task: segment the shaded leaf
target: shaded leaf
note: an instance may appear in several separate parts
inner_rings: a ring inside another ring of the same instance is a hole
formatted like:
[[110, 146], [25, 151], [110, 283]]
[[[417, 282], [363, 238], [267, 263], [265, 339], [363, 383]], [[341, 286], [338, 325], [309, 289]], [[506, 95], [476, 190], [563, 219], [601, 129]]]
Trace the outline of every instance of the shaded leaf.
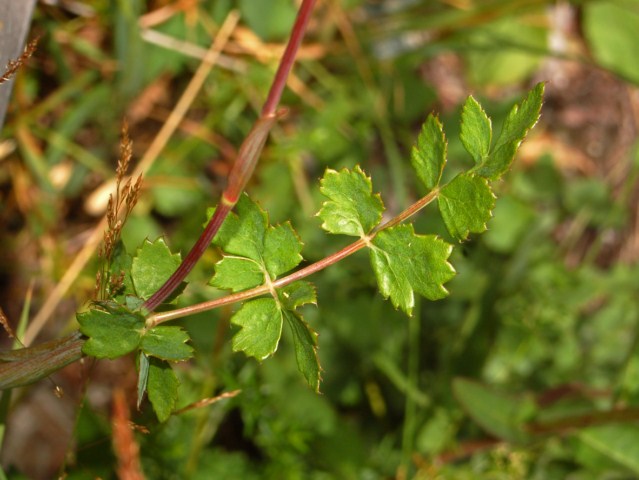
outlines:
[[431, 114], [427, 118], [417, 139], [417, 143], [413, 148], [411, 154], [411, 162], [418, 176], [429, 191], [436, 187], [439, 184], [446, 161], [447, 149], [447, 144], [441, 123], [438, 118]]
[[290, 270], [299, 264], [303, 259], [300, 254], [302, 247], [302, 243], [289, 222], [268, 228], [265, 236], [263, 254], [265, 264], [268, 272], [273, 279], [277, 276]]
[[509, 169], [519, 146], [531, 128], [535, 125], [539, 118], [543, 99], [544, 83], [538, 83], [520, 104], [514, 105], [508, 115], [492, 150], [484, 162], [473, 169], [478, 174], [495, 181]]
[[241, 308], [231, 319], [231, 323], [242, 328], [232, 338], [233, 351], [242, 351], [248, 356], [252, 356], [261, 361], [275, 352], [277, 348], [281, 335], [283, 319], [282, 312], [273, 298], [261, 298], [245, 302]]
[[363, 237], [380, 223], [384, 207], [379, 194], [373, 194], [371, 179], [357, 166], [352, 170], [345, 169], [338, 171], [327, 169], [321, 181], [320, 192], [330, 199], [323, 203], [318, 215], [323, 221], [322, 228], [331, 233]]
[[486, 230], [486, 223], [491, 217], [495, 202], [495, 198], [486, 178], [463, 172], [442, 188], [438, 197], [438, 203], [441, 214], [448, 230], [452, 236], [460, 240], [466, 239], [469, 233], [480, 233]]
[[452, 246], [433, 235], [415, 235], [412, 225], [400, 225], [379, 232], [373, 240], [370, 255], [372, 266], [375, 272], [380, 292], [385, 297], [390, 299], [394, 306], [400, 308], [411, 316], [414, 305], [414, 291], [431, 300], [443, 298], [448, 293], [442, 285], [454, 277], [455, 271], [447, 260], [452, 250]]
[[610, 424], [587, 428], [578, 433], [578, 438], [584, 443], [598, 451], [605, 456], [631, 470], [635, 475], [639, 475], [639, 427], [634, 424]]
[[147, 331], [141, 340], [141, 350], [148, 355], [159, 358], [163, 360], [176, 361], [181, 361], [189, 359], [193, 356], [193, 348], [186, 343], [191, 339], [188, 334], [182, 327], [174, 326], [158, 326]]
[[139, 345], [146, 320], [141, 315], [133, 313], [110, 313], [99, 310], [94, 309], [76, 315], [80, 326], [80, 330], [88, 339], [82, 348], [84, 354], [100, 358], [116, 358], [124, 355], [136, 349]]
[[126, 308], [131, 311], [136, 311], [142, 308], [143, 304], [144, 304], [144, 300], [138, 297], [131, 295], [127, 295], [124, 300]]
[[490, 119], [477, 101], [470, 95], [463, 106], [461, 117], [461, 129], [460, 138], [464, 146], [478, 165], [485, 161], [489, 153], [492, 136], [492, 127]]
[[145, 240], [142, 245], [137, 251], [132, 263], [131, 275], [137, 295], [143, 299], [147, 299], [160, 288], [171, 275], [176, 270], [180, 263], [180, 255], [171, 253], [163, 238], [159, 238], [153, 242]]
[[109, 292], [111, 296], [119, 294], [131, 294], [135, 293], [131, 277], [132, 258], [126, 251], [122, 242], [121, 241], [115, 246], [110, 265], [110, 276], [113, 278], [122, 278], [121, 291], [114, 292], [113, 290]]
[[637, 42], [637, 33], [639, 29], [639, 13], [634, 2], [628, 2], [624, 5], [620, 2], [591, 2], [583, 6], [583, 22], [582, 27], [592, 52], [598, 63], [639, 85], [639, 72], [636, 66], [636, 60], [639, 56], [639, 42]]
[[137, 408], [139, 409], [143, 399], [145, 393], [147, 389], [148, 381], [148, 376], [150, 363], [149, 358], [144, 352], [140, 351], [138, 358], [138, 373], [137, 396]]
[[148, 397], [159, 421], [163, 422], [168, 419], [175, 407], [178, 396], [178, 389], [179, 383], [175, 374], [172, 369], [171, 365], [167, 362], [153, 357], [149, 357], [149, 365], [147, 387]]
[[480, 383], [462, 378], [456, 378], [453, 382], [453, 390], [455, 397], [469, 416], [489, 433], [501, 439], [513, 442], [523, 442], [529, 437], [524, 430], [525, 422], [533, 416], [536, 410], [536, 405], [533, 399], [529, 397], [515, 396], [496, 391]]
[[294, 310], [298, 307], [307, 304], [316, 304], [317, 302], [316, 289], [312, 283], [305, 281], [298, 281], [279, 289], [278, 290], [278, 294], [284, 308], [288, 310]]
[[293, 4], [285, 0], [272, 0], [267, 3], [250, 0], [241, 0], [238, 4], [243, 17], [251, 30], [263, 40], [272, 41], [276, 39], [285, 39], [288, 33], [288, 29], [295, 19], [296, 11]]
[[235, 292], [244, 290], [255, 287], [264, 283], [264, 273], [259, 264], [254, 260], [246, 258], [233, 256], [226, 256], [215, 265], [215, 274], [208, 284], [221, 289], [229, 289]]
[[299, 371], [302, 373], [309, 385], [314, 391], [319, 392], [320, 378], [321, 369], [317, 352], [317, 340], [318, 336], [300, 316], [294, 312], [285, 310], [284, 315], [290, 327], [293, 334], [296, 358]]

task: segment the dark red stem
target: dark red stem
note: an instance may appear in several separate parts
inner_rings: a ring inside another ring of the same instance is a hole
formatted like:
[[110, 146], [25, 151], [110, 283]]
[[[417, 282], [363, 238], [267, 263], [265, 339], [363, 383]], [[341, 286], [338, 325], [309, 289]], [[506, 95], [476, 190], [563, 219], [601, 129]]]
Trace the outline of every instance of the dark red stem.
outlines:
[[266, 101], [262, 110], [262, 116], [266, 116], [274, 114], [278, 105], [290, 71], [294, 62], [314, 6], [316, 0], [304, 0], [299, 11], [288, 43], [280, 63]]
[[196, 242], [187, 255], [176, 270], [162, 286], [144, 303], [143, 308], [151, 312], [167, 298], [181, 283], [198, 261], [209, 246], [212, 240], [234, 205], [227, 205], [221, 202], [217, 207], [213, 216]]
[[150, 313], [157, 307], [178, 288], [209, 246], [228, 214], [232, 209], [253, 172], [269, 133], [270, 129], [281, 115], [280, 112], [276, 112], [281, 96], [311, 15], [315, 0], [304, 0], [292, 29], [292, 33], [281, 60], [266, 101], [262, 110], [261, 115], [241, 146], [238, 156], [230, 173], [227, 186], [213, 216], [196, 242], [178, 268], [160, 288], [144, 303], [143, 308]]

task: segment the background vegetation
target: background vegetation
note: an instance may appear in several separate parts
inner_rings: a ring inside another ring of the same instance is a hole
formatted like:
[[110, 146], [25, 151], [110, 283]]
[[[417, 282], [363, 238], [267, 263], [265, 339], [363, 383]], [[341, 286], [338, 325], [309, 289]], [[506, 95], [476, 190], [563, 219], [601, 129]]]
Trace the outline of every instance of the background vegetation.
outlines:
[[[180, 405], [239, 389], [238, 396], [172, 417], [158, 425], [148, 407], [136, 413], [134, 359], [77, 363], [34, 386], [13, 393], [1, 461], [9, 478], [114, 478], [119, 447], [139, 445], [142, 468], [148, 478], [455, 478], [633, 478], [639, 474], [639, 341], [639, 220], [637, 207], [639, 84], [639, 6], [635, 0], [560, 2], [538, 0], [398, 1], [320, 1], [283, 101], [291, 113], [274, 131], [248, 192], [269, 212], [272, 224], [290, 219], [306, 245], [302, 253], [310, 263], [342, 247], [341, 240], [322, 233], [315, 215], [321, 203], [317, 182], [325, 168], [361, 166], [372, 174], [375, 190], [384, 192], [389, 210], [398, 212], [421, 193], [406, 160], [419, 127], [429, 112], [439, 111], [447, 132], [451, 162], [466, 162], [457, 134], [459, 106], [473, 92], [498, 125], [516, 98], [537, 81], [548, 81], [542, 120], [524, 146], [512, 172], [500, 184], [496, 211], [487, 233], [463, 244], [453, 261], [458, 271], [446, 300], [420, 303], [411, 322], [378, 295], [365, 256], [354, 256], [315, 276], [320, 305], [305, 310], [305, 317], [319, 334], [323, 395], [313, 393], [298, 373], [290, 341], [282, 343], [276, 356], [260, 364], [230, 350], [229, 308], [183, 320], [192, 337], [197, 357], [178, 372], [183, 389]], [[146, 165], [142, 195], [122, 234], [131, 252], [145, 239], [165, 235], [173, 251], [188, 249], [200, 231], [207, 207], [216, 202], [237, 148], [257, 116], [297, 8], [291, 0], [77, 1], [38, 4], [31, 37], [41, 36], [38, 51], [16, 78], [13, 102], [0, 141], [0, 305], [17, 330], [26, 326], [26, 341], [41, 341], [77, 327], [74, 314], [93, 296], [97, 259], [93, 239], [101, 237], [108, 182], [114, 177], [122, 118], [128, 118], [136, 157]], [[233, 9], [239, 9], [240, 21], [174, 135], [161, 133], [221, 25]], [[217, 258], [212, 250], [191, 275], [193, 281], [179, 302], [187, 305], [220, 294], [204, 284]], [[117, 405], [130, 405], [137, 428], [134, 442], [120, 435], [111, 420], [123, 416]], [[426, 211], [415, 221], [448, 238], [436, 212]]]

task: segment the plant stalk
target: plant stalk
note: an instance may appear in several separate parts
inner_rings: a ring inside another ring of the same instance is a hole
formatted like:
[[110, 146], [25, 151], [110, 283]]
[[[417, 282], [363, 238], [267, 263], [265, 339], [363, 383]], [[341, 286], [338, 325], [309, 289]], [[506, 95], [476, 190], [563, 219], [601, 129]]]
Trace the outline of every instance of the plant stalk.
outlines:
[[[32, 347], [0, 353], [0, 390], [25, 385], [45, 377], [82, 357], [81, 349], [85, 341], [78, 331], [71, 336]], [[325, 258], [272, 282], [271, 287], [280, 288], [320, 271], [336, 263], [369, 245], [380, 231], [394, 226], [409, 218], [437, 198], [438, 190], [433, 190], [392, 219], [374, 230], [367, 236], [359, 239], [335, 253]], [[147, 320], [147, 328], [151, 328], [165, 322], [246, 300], [270, 293], [269, 286], [263, 285], [249, 290], [225, 296], [221, 298], [183, 308], [151, 315]], [[219, 205], [218, 209], [222, 207], [230, 210], [230, 206]]]
[[[302, 279], [342, 260], [369, 245], [378, 233], [383, 230], [397, 225], [419, 212], [423, 208], [437, 198], [440, 190], [434, 189], [402, 212], [374, 230], [365, 237], [361, 238], [333, 254], [277, 280], [271, 283], [271, 288], [280, 288]], [[269, 285], [262, 285], [257, 287], [209, 301], [170, 311], [158, 313], [147, 318], [147, 328], [151, 328], [159, 324], [194, 314], [207, 311], [227, 305], [270, 293]]]
[[279, 118], [285, 115], [283, 111], [276, 111], [284, 88], [309, 21], [316, 0], [304, 0], [300, 8], [288, 42], [260, 116], [249, 134], [243, 142], [234, 165], [229, 175], [227, 185], [215, 213], [196, 242], [178, 268], [160, 288], [144, 303], [143, 308], [150, 313], [157, 308], [184, 280], [208, 247], [229, 213], [239, 198], [254, 170], [271, 128]]

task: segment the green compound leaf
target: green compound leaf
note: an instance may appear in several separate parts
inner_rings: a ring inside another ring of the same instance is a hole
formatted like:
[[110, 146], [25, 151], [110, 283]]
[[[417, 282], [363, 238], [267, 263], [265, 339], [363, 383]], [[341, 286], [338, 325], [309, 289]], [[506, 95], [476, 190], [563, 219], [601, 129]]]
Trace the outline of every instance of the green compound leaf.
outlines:
[[283, 320], [282, 312], [273, 298], [262, 298], [245, 302], [241, 308], [231, 319], [231, 323], [242, 328], [234, 336], [232, 340], [233, 351], [243, 351], [247, 356], [251, 356], [261, 361], [273, 354], [276, 350], [281, 336]]
[[135, 257], [132, 262], [131, 275], [137, 296], [142, 298], [147, 299], [157, 291], [178, 267], [180, 263], [180, 255], [171, 253], [163, 238], [159, 238], [153, 242], [145, 240], [142, 246], [138, 249]]
[[212, 243], [221, 247], [228, 255], [216, 264], [216, 273], [210, 282], [211, 286], [239, 291], [254, 287], [264, 283], [266, 273], [271, 280], [297, 266], [302, 260], [301, 252], [302, 244], [289, 222], [274, 226], [268, 226], [268, 216], [244, 194], [237, 205], [237, 214], [230, 213]]
[[411, 162], [418, 176], [429, 192], [439, 184], [446, 161], [447, 149], [447, 144], [442, 125], [436, 116], [431, 114], [427, 118], [417, 139], [417, 143], [413, 148], [411, 154]]
[[233, 351], [240, 351], [261, 361], [271, 355], [276, 351], [282, 332], [282, 326], [285, 318], [293, 334], [294, 343], [298, 368], [314, 391], [319, 391], [320, 374], [321, 370], [317, 353], [317, 334], [305, 323], [300, 314], [295, 311], [297, 307], [311, 303], [316, 303], [316, 291], [311, 283], [303, 281], [299, 281], [277, 290], [279, 302], [272, 298], [263, 298], [246, 302], [238, 312], [231, 318], [231, 323], [241, 327], [240, 331], [235, 334], [232, 341]]
[[[266, 213], [260, 209], [258, 205], [250, 200], [247, 194], [242, 194], [235, 207], [235, 213], [231, 212], [227, 217], [212, 242], [223, 249], [225, 253], [249, 258], [261, 263], [261, 255], [264, 249], [264, 240], [268, 224], [268, 218]], [[214, 210], [210, 210], [211, 217]]]
[[181, 328], [176, 326], [158, 326], [148, 330], [141, 340], [140, 348], [146, 355], [169, 361], [181, 361], [189, 359], [193, 356], [193, 348], [186, 343], [190, 340], [188, 333]]
[[175, 374], [169, 362], [149, 357], [149, 362], [147, 386], [148, 397], [159, 421], [163, 422], [168, 419], [175, 407], [178, 396], [178, 389], [179, 383]]
[[492, 150], [484, 162], [473, 169], [477, 174], [495, 181], [509, 169], [518, 148], [530, 129], [535, 125], [539, 118], [543, 99], [544, 83], [539, 83], [532, 89], [524, 100], [518, 105], [513, 106], [506, 119], [500, 133]]
[[290, 223], [286, 223], [268, 228], [265, 236], [264, 243], [263, 256], [267, 271], [272, 278], [276, 278], [277, 276], [290, 270], [299, 264], [303, 259], [300, 254], [302, 246], [301, 242]]
[[412, 225], [400, 225], [379, 232], [373, 240], [370, 255], [372, 266], [375, 272], [379, 288], [383, 296], [390, 299], [394, 306], [400, 308], [410, 316], [415, 303], [414, 291], [431, 300], [435, 300], [445, 297], [448, 293], [442, 285], [454, 277], [455, 271], [447, 260], [452, 250], [452, 246], [433, 235], [415, 235]]
[[265, 279], [263, 270], [255, 260], [241, 257], [230, 256], [226, 256], [215, 265], [215, 274], [208, 284], [221, 289], [228, 289], [236, 292], [255, 287], [264, 283]]
[[372, 183], [358, 165], [352, 170], [344, 169], [339, 172], [328, 168], [321, 180], [320, 189], [321, 193], [329, 199], [323, 205], [317, 215], [323, 220], [322, 228], [331, 233], [363, 237], [381, 222], [384, 207], [380, 195], [372, 193]]
[[460, 138], [465, 148], [473, 158], [476, 164], [479, 165], [485, 161], [489, 153], [492, 136], [492, 127], [490, 119], [477, 101], [470, 95], [463, 106], [461, 117], [461, 129]]
[[81, 333], [89, 338], [82, 348], [84, 354], [100, 358], [106, 358], [113, 359], [124, 355], [134, 350], [139, 346], [145, 323], [144, 317], [138, 314], [128, 312], [114, 313], [93, 309], [77, 315]]
[[480, 233], [486, 230], [486, 223], [491, 217], [496, 201], [486, 178], [464, 172], [440, 189], [438, 200], [439, 208], [443, 219], [450, 234], [459, 240], [467, 239], [469, 233]]
[[278, 289], [279, 299], [286, 310], [294, 310], [300, 306], [307, 304], [317, 304], [316, 288], [310, 282], [302, 281], [298, 281], [282, 288]]
[[319, 392], [319, 387], [321, 379], [321, 369], [317, 352], [317, 340], [318, 336], [301, 317], [297, 313], [290, 311], [285, 311], [284, 315], [293, 334], [296, 357], [298, 368], [310, 386], [315, 392]]

